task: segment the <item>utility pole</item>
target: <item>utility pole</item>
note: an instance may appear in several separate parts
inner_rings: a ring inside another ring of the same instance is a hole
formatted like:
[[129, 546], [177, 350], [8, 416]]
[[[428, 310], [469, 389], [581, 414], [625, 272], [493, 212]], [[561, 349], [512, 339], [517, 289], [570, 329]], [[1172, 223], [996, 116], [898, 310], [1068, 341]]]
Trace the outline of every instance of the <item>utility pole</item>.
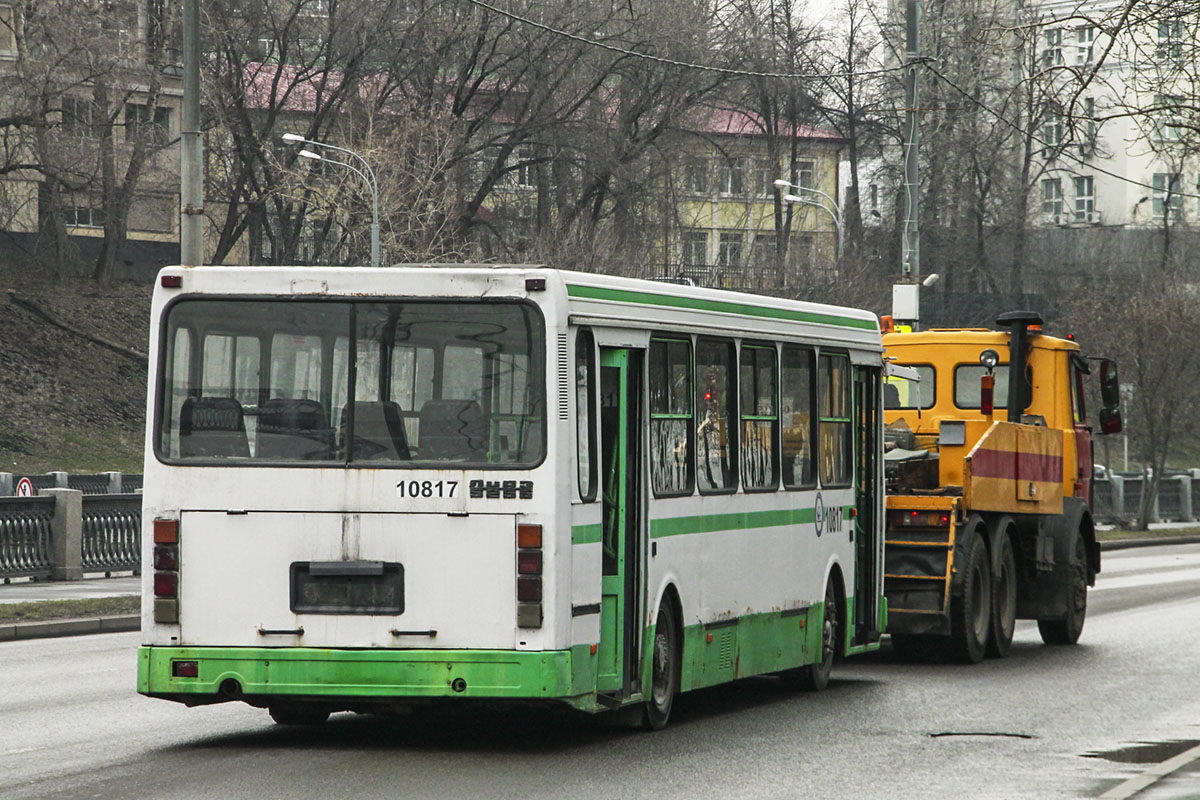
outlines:
[[903, 150], [904, 159], [905, 213], [902, 241], [901, 279], [893, 288], [893, 314], [898, 318], [910, 319], [915, 329], [919, 321], [920, 265], [918, 218], [919, 202], [918, 154], [919, 150], [919, 89], [918, 78], [920, 42], [920, 0], [906, 0], [905, 9], [906, 36], [905, 71], [905, 120]]
[[199, 4], [199, 0], [183, 0], [182, 28], [183, 40], [183, 101], [181, 118], [180, 255], [182, 266], [197, 266], [203, 262], [203, 217], [202, 146], [200, 126]]

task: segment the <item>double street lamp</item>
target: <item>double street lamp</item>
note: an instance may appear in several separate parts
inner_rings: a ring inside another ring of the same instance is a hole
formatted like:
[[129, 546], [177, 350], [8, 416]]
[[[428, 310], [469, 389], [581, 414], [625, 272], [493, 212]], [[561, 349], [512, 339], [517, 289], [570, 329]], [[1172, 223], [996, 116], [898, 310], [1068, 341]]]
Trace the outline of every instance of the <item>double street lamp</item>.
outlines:
[[304, 158], [328, 163], [345, 168], [356, 174], [366, 182], [371, 193], [372, 199], [371, 244], [371, 267], [380, 267], [380, 238], [378, 204], [378, 184], [374, 173], [370, 165], [364, 157], [349, 149], [322, 142], [307, 139], [297, 134], [285, 133], [282, 137], [284, 141], [304, 144], [336, 151], [354, 157], [362, 166], [362, 170], [349, 163], [324, 156], [307, 149], [299, 151], [298, 156]]
[[837, 256], [840, 261], [843, 254], [844, 246], [844, 220], [841, 208], [834, 198], [821, 190], [791, 183], [782, 179], [774, 180], [774, 187], [785, 190], [792, 189], [820, 196], [829, 202], [829, 206], [812, 198], [789, 193], [784, 195], [782, 199], [786, 202], [814, 206], [823, 210], [830, 214], [834, 222], [838, 237], [837, 244]]

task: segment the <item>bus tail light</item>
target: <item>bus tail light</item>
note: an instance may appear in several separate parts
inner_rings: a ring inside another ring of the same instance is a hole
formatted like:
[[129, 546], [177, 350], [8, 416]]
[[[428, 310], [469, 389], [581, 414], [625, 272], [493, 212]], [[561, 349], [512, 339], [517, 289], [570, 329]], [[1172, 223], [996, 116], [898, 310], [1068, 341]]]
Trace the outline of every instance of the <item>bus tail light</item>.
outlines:
[[178, 574], [173, 572], [156, 572], [154, 576], [154, 594], [156, 598], [177, 598], [178, 590]]
[[543, 589], [542, 578], [543, 562], [542, 541], [543, 527], [538, 524], [519, 523], [517, 527], [517, 584], [516, 588], [517, 600], [517, 623], [520, 628], [541, 628], [543, 619]]
[[154, 600], [153, 615], [155, 623], [178, 624], [179, 618], [178, 596], [179, 584], [179, 524], [177, 519], [160, 518], [153, 521], [153, 567], [155, 571], [153, 578], [153, 590]]

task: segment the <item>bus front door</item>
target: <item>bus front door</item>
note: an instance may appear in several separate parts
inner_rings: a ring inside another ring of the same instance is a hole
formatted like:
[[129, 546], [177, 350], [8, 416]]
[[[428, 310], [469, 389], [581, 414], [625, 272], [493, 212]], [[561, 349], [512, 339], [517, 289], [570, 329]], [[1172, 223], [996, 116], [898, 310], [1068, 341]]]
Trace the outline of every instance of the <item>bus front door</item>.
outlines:
[[601, 348], [600, 366], [602, 495], [603, 499], [602, 544], [601, 638], [598, 648], [597, 690], [602, 696], [617, 701], [639, 692], [640, 612], [637, 591], [641, 561], [639, 552], [642, 505], [640, 465], [641, 423], [641, 352], [622, 348]]

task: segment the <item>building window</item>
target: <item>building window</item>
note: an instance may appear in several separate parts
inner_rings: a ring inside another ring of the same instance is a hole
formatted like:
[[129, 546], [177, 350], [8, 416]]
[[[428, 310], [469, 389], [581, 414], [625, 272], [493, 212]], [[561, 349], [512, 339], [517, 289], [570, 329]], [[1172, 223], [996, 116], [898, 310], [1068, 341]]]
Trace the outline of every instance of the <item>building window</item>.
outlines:
[[775, 263], [776, 253], [776, 237], [772, 234], [758, 234], [754, 236], [753, 244], [752, 257], [755, 268], [765, 269], [773, 267]]
[[91, 206], [83, 206], [77, 205], [64, 209], [64, 222], [67, 227], [103, 228], [105, 222], [104, 209]]
[[1048, 215], [1056, 217], [1062, 214], [1062, 186], [1061, 179], [1056, 178], [1052, 179], [1045, 179], [1041, 181], [1042, 191], [1042, 211]]
[[796, 173], [797, 177], [796, 182], [800, 187], [811, 189], [816, 188], [816, 181], [815, 177], [816, 167], [815, 161], [811, 160], [801, 160], [796, 162]]
[[61, 124], [61, 129], [64, 135], [80, 138], [90, 137], [92, 133], [93, 105], [88, 99], [69, 97], [64, 97], [62, 101]]
[[755, 195], [759, 197], [771, 197], [774, 192], [774, 182], [777, 171], [773, 161], [762, 159], [754, 160], [754, 183]]
[[1074, 177], [1075, 203], [1075, 220], [1079, 222], [1087, 222], [1092, 221], [1095, 209], [1094, 180], [1092, 176]]
[[1081, 65], [1091, 63], [1093, 59], [1096, 27], [1092, 25], [1084, 25], [1076, 28], [1076, 48], [1075, 65]]
[[1154, 99], [1156, 111], [1154, 121], [1154, 135], [1156, 140], [1160, 142], [1176, 142], [1180, 140], [1182, 132], [1180, 121], [1183, 98], [1175, 95], [1156, 95]]
[[741, 267], [743, 263], [743, 233], [721, 233], [719, 241], [718, 265], [722, 267], [733, 268]]
[[1044, 68], [1048, 68], [1064, 64], [1062, 49], [1063, 32], [1061, 28], [1050, 28], [1045, 31], [1045, 47], [1042, 53], [1042, 63]]
[[730, 158], [723, 163], [721, 173], [721, 194], [731, 196], [743, 196], [745, 192], [745, 167], [744, 160], [739, 158]]
[[9, 53], [14, 53], [16, 50], [15, 29], [14, 24], [14, 13], [12, 5], [0, 5], [0, 52]]
[[536, 188], [537, 182], [537, 167], [534, 149], [530, 147], [521, 147], [516, 154], [516, 186], [523, 188]]
[[1085, 138], [1085, 144], [1090, 147], [1095, 144], [1097, 133], [1097, 126], [1095, 110], [1095, 98], [1089, 97], [1083, 99], [1084, 130]]
[[706, 231], [691, 230], [682, 232], [681, 239], [681, 266], [704, 266], [708, 264], [708, 235]]
[[684, 192], [691, 194], [706, 195], [709, 191], [709, 165], [706, 159], [694, 156], [684, 157], [683, 166], [683, 174]]
[[1155, 215], [1162, 216], [1168, 209], [1177, 213], [1182, 209], [1182, 197], [1181, 193], [1182, 177], [1180, 173], [1154, 173], [1152, 182], [1154, 187], [1153, 202], [1153, 211]]
[[165, 145], [170, 139], [170, 107], [156, 106], [151, 113], [149, 105], [139, 104], [126, 104], [125, 109], [126, 130], [125, 137], [127, 141], [144, 140], [152, 144], [160, 146]]
[[1062, 143], [1064, 132], [1063, 119], [1061, 114], [1057, 112], [1046, 112], [1042, 128], [1042, 138], [1045, 145], [1056, 147]]
[[1157, 35], [1156, 58], [1160, 61], [1173, 61], [1178, 62], [1182, 58], [1183, 36], [1183, 19], [1169, 19], [1157, 22]]

